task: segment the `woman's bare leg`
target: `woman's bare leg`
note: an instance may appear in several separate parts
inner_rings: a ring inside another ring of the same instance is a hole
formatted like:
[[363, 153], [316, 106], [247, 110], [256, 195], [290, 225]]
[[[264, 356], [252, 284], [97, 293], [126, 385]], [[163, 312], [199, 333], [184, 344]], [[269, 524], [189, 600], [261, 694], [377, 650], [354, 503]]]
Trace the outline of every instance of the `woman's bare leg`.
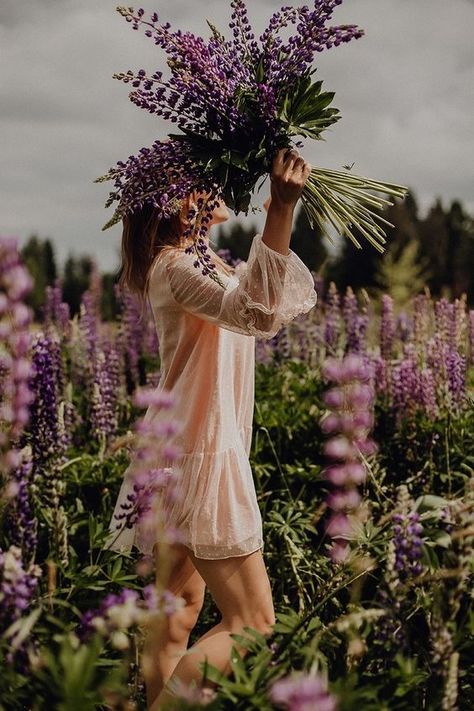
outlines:
[[[205, 592], [205, 582], [197, 571], [189, 557], [190, 550], [182, 544], [175, 544], [169, 547], [169, 553], [172, 557], [170, 572], [165, 587], [177, 596], [183, 597], [187, 605], [164, 619], [159, 629], [155, 627], [147, 633], [144, 644], [142, 668], [146, 686], [147, 704], [151, 704], [162, 690], [180, 659], [181, 653], [187, 649], [190, 634], [196, 623], [203, 604]], [[161, 562], [155, 549], [155, 564], [158, 571]]]
[[[191, 551], [189, 557], [206, 584], [222, 616], [221, 621], [196, 641], [185, 656], [179, 661], [169, 681], [171, 688], [174, 680], [179, 680], [189, 685], [193, 679], [199, 687], [202, 680], [202, 670], [199, 665], [207, 658], [208, 662], [227, 675], [231, 672], [230, 659], [231, 649], [234, 644], [242, 657], [247, 651], [235, 643], [230, 636], [231, 633], [242, 633], [244, 625], [253, 627], [265, 635], [271, 633], [275, 618], [270, 584], [261, 549], [248, 555], [217, 560], [197, 559]], [[160, 707], [174, 697], [172, 691], [166, 688], [160, 692], [149, 711], [159, 711]]]

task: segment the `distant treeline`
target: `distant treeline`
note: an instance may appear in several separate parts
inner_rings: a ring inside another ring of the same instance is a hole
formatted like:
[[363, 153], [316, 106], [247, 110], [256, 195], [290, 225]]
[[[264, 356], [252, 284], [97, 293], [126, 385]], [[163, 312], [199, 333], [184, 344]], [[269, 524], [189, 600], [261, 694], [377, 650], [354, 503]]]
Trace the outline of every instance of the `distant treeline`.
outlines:
[[[364, 248], [359, 250], [346, 238], [337, 238], [336, 249], [328, 251], [327, 242], [320, 233], [311, 229], [301, 206], [297, 212], [290, 246], [310, 269], [317, 273], [328, 284], [333, 280], [341, 291], [350, 286], [356, 291], [363, 289], [374, 295], [381, 291], [390, 293], [400, 307], [427, 287], [434, 296], [458, 297], [465, 293], [470, 304], [474, 304], [474, 220], [465, 210], [460, 200], [454, 200], [446, 211], [438, 198], [432, 206], [424, 219], [420, 218], [415, 196], [411, 190], [403, 200], [399, 200], [379, 213], [384, 219], [393, 224], [393, 228], [381, 223], [387, 235], [386, 252], [382, 255], [369, 245], [358, 231], [353, 233]], [[61, 271], [57, 267], [53, 246], [49, 239], [42, 240], [34, 234], [21, 249], [23, 258], [34, 279], [35, 285], [29, 296], [29, 305], [33, 308], [37, 319], [42, 320], [47, 286], [61, 286], [63, 300], [69, 304], [71, 316], [79, 312], [81, 297], [94, 281], [99, 281], [102, 298], [102, 317], [107, 320], [115, 317], [118, 309], [114, 287], [119, 273], [98, 273], [98, 266], [90, 256], [68, 256]], [[236, 221], [231, 227], [219, 225], [213, 238], [218, 249], [229, 249], [234, 258], [247, 259], [252, 240], [258, 228], [254, 225], [246, 226]]]

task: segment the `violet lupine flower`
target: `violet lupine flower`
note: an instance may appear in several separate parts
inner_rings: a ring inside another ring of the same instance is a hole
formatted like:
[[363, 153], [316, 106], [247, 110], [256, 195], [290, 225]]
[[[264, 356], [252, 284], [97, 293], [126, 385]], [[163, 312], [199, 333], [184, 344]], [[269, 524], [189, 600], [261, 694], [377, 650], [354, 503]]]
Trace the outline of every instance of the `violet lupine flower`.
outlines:
[[46, 286], [46, 301], [43, 310], [43, 319], [46, 327], [53, 324], [57, 327], [60, 334], [65, 338], [69, 338], [70, 332], [70, 305], [62, 300], [62, 285], [59, 276], [52, 286]]
[[20, 453], [22, 457], [22, 462], [12, 473], [9, 485], [14, 487], [14, 496], [11, 496], [7, 511], [7, 524], [11, 544], [17, 546], [22, 552], [23, 561], [29, 562], [34, 560], [37, 543], [37, 520], [34, 513], [32, 498], [33, 470], [30, 447], [26, 447]]
[[310, 330], [308, 327], [307, 318], [304, 318], [307, 314], [301, 314], [295, 319], [295, 323], [297, 330], [295, 341], [296, 352], [292, 356], [297, 358], [302, 362], [310, 364], [312, 345], [312, 341], [310, 335]]
[[222, 248], [218, 250], [217, 249], [216, 254], [221, 258], [230, 266], [234, 268], [243, 261], [237, 257], [233, 257], [230, 249], [226, 248]]
[[[343, 0], [315, 0], [313, 12], [306, 8], [284, 8], [273, 16], [258, 44], [252, 31], [243, 0], [232, 0], [231, 30], [234, 39], [228, 40], [210, 23], [211, 37], [207, 41], [189, 32], [171, 31], [169, 23], [160, 22], [156, 11], [146, 18], [144, 9], [120, 6], [116, 9], [135, 30], [142, 29], [167, 55], [171, 76], [165, 80], [161, 71], [156, 71], [149, 77], [144, 69], [117, 73], [114, 77], [134, 86], [128, 98], [139, 107], [172, 122], [183, 132], [169, 135], [169, 140], [155, 142], [151, 148], [141, 148], [138, 156], [129, 156], [128, 162], [118, 161], [116, 166], [95, 181], [114, 180], [115, 190], [110, 193], [106, 208], [118, 199], [119, 205], [104, 229], [146, 204], [151, 204], [161, 216], [168, 217], [181, 209], [183, 200], [193, 189], [209, 194], [210, 204], [204, 206], [204, 217], [196, 219], [199, 229], [187, 229], [185, 236], [192, 236], [193, 242], [189, 249], [196, 254], [196, 266], [222, 285], [203, 239], [215, 200], [223, 199], [238, 212], [248, 210], [250, 192], [268, 167], [278, 148], [290, 144], [290, 133], [285, 120], [280, 117], [285, 94], [291, 93], [300, 80], [310, 74], [309, 66], [318, 52], [362, 36], [363, 32], [353, 25], [325, 27], [334, 9]], [[297, 24], [296, 33], [285, 46], [276, 34], [290, 23]], [[338, 111], [322, 108], [321, 113], [327, 126], [337, 120], [332, 114]], [[247, 156], [240, 152], [241, 145], [248, 146]]]
[[369, 316], [366, 309], [363, 309], [362, 312], [357, 315], [351, 336], [351, 346], [352, 352], [359, 354], [365, 354], [367, 347], [367, 334], [369, 323]]
[[105, 357], [107, 364], [108, 377], [110, 382], [110, 386], [113, 390], [116, 402], [118, 403], [121, 390], [123, 390], [122, 377], [120, 365], [120, 357], [115, 340], [116, 339], [104, 337], [102, 341], [102, 351]]
[[321, 422], [321, 427], [324, 432], [332, 435], [325, 445], [324, 453], [333, 463], [325, 470], [326, 478], [332, 483], [332, 490], [327, 499], [327, 503], [332, 512], [326, 524], [326, 534], [334, 540], [330, 550], [331, 558], [336, 562], [342, 562], [349, 554], [349, 544], [347, 539], [353, 531], [353, 521], [348, 517], [357, 511], [361, 499], [357, 486], [365, 481], [366, 471], [361, 455], [369, 455], [375, 452], [375, 443], [367, 436], [373, 424], [373, 412], [374, 392], [371, 384], [371, 370], [363, 358], [351, 353], [341, 360], [327, 359], [323, 366], [324, 376], [338, 385], [325, 393], [324, 400], [329, 411]]
[[162, 609], [166, 615], [170, 616], [186, 604], [182, 597], [176, 596], [168, 590], [163, 590], [160, 599], [154, 584], [150, 584], [144, 588], [142, 598], [136, 590], [124, 588], [119, 594], [108, 594], [102, 601], [99, 608], [86, 611], [81, 618], [78, 630], [78, 637], [83, 641], [87, 641], [95, 632], [111, 641], [112, 645], [120, 649], [127, 649], [129, 642], [125, 631], [136, 625], [144, 625], [151, 614]]
[[129, 391], [140, 384], [139, 360], [143, 350], [145, 335], [145, 327], [143, 323], [140, 319], [140, 311], [137, 298], [128, 289], [121, 289], [116, 283], [115, 290], [116, 297], [121, 307], [120, 322], [120, 335], [119, 340], [120, 346], [125, 362], [125, 370], [127, 374]]
[[432, 370], [427, 367], [422, 370], [420, 374], [420, 391], [421, 401], [426, 414], [431, 420], [435, 420], [438, 416], [439, 410], [437, 402], [435, 380]]
[[154, 498], [159, 490], [168, 486], [172, 480], [172, 476], [170, 470], [162, 468], [157, 468], [136, 474], [134, 478], [133, 491], [127, 495], [126, 502], [121, 505], [121, 512], [115, 515], [116, 520], [121, 522], [121, 526], [125, 528], [132, 528], [146, 516], [152, 509]]
[[469, 348], [470, 360], [471, 364], [474, 364], [474, 310], [469, 310], [469, 324], [468, 328], [469, 330]]
[[324, 292], [324, 277], [320, 274], [316, 273], [315, 271], [311, 270], [311, 275], [312, 273], [314, 283], [314, 287], [317, 293], [322, 295]]
[[[4, 635], [14, 622], [27, 614], [36, 594], [39, 579], [41, 575], [41, 570], [39, 566], [34, 564], [24, 565], [21, 550], [18, 546], [12, 545], [6, 550], [0, 549], [0, 635]], [[14, 660], [16, 651], [20, 651], [21, 645], [15, 650], [15, 645], [7, 655], [7, 661], [11, 664]], [[10, 641], [15, 640], [12, 636]]]
[[395, 331], [402, 343], [407, 343], [411, 337], [413, 326], [412, 322], [405, 311], [399, 313], [396, 322]]
[[22, 263], [18, 248], [17, 238], [0, 237], [0, 339], [2, 343], [0, 354], [0, 438], [0, 470], [7, 476], [21, 461], [16, 447], [19, 439], [28, 423], [30, 415], [29, 407], [34, 397], [29, 387], [29, 379], [33, 370], [30, 359], [31, 337], [29, 329], [33, 316], [32, 311], [22, 302], [33, 287], [32, 277]]
[[371, 357], [371, 366], [374, 376], [373, 380], [376, 393], [385, 397], [388, 397], [391, 391], [391, 372], [389, 369], [389, 364], [378, 354]]
[[414, 503], [409, 494], [406, 485], [400, 485], [398, 492], [398, 500], [397, 511], [392, 515], [393, 529], [393, 539], [395, 556], [394, 567], [401, 583], [405, 582], [409, 577], [418, 575], [424, 570], [421, 562], [422, 550], [422, 537], [423, 527], [420, 522], [420, 515], [414, 508]]
[[432, 303], [426, 294], [420, 294], [415, 297], [413, 301], [413, 333], [415, 346], [418, 348], [424, 349], [428, 340], [430, 331], [430, 327], [433, 316], [432, 311]]
[[366, 337], [369, 320], [366, 310], [360, 313], [358, 305], [357, 298], [351, 287], [348, 287], [344, 296], [342, 311], [346, 336], [346, 352], [359, 353], [363, 353], [366, 349]]
[[468, 329], [466, 309], [466, 294], [461, 298], [456, 298], [453, 304], [453, 310], [450, 328], [450, 338], [452, 346], [458, 351], [462, 349], [465, 343], [466, 335]]
[[97, 302], [94, 294], [89, 289], [82, 294], [80, 308], [80, 316], [79, 321], [80, 329], [85, 341], [87, 356], [87, 363], [89, 364], [90, 372], [93, 373], [96, 356], [97, 346], [99, 339], [99, 311]]
[[[315, 52], [321, 52], [329, 48], [362, 36], [364, 32], [353, 25], [344, 25], [326, 28], [325, 25], [332, 15], [335, 6], [341, 4], [343, 0], [315, 0], [313, 12], [306, 6], [297, 9], [297, 16], [292, 15], [288, 17], [293, 24], [298, 18], [299, 22], [297, 27], [298, 33], [289, 38], [287, 45], [281, 47], [279, 52], [273, 53], [269, 69], [269, 82], [282, 84], [290, 81], [292, 76], [300, 76], [310, 68]], [[278, 64], [277, 58], [281, 58]]]
[[396, 558], [395, 567], [398, 571], [401, 577], [405, 578], [410, 575], [418, 575], [422, 570], [421, 557], [422, 539], [420, 538], [423, 528], [419, 521], [420, 518], [418, 512], [412, 511], [406, 516], [395, 512], [392, 517]]
[[[148, 406], [145, 416], [135, 423], [134, 430], [138, 437], [138, 444], [132, 468], [133, 485], [119, 513], [115, 514], [118, 524], [117, 531], [138, 526], [140, 538], [144, 545], [151, 549], [157, 538], [158, 530], [167, 540], [180, 540], [181, 533], [171, 525], [167, 515], [177, 496], [177, 475], [170, 465], [181, 455], [181, 448], [175, 443], [174, 438], [181, 430], [181, 424], [172, 417], [172, 409], [175, 403], [175, 397], [172, 392], [140, 389], [134, 393], [134, 404], [139, 407]], [[112, 538], [117, 535], [116, 531], [111, 534]]]
[[271, 339], [267, 339], [270, 347], [273, 352], [274, 360], [280, 361], [289, 357], [290, 351], [290, 343], [289, 339], [288, 326], [284, 325]]
[[445, 347], [444, 358], [444, 365], [447, 378], [447, 387], [449, 395], [448, 407], [458, 411], [465, 402], [466, 396], [466, 366], [467, 368], [466, 358], [459, 353], [454, 347]]
[[273, 362], [274, 358], [273, 353], [271, 346], [266, 339], [256, 338], [256, 347], [255, 356], [256, 362], [265, 365], [269, 365]]
[[420, 374], [416, 358], [416, 353], [413, 344], [407, 344], [404, 349], [404, 356], [400, 363], [393, 367], [391, 374], [391, 391], [394, 409], [398, 417], [403, 417], [419, 408], [422, 402], [420, 383]]
[[148, 313], [148, 317], [145, 323], [143, 341], [143, 349], [145, 353], [155, 359], [159, 357], [160, 350], [159, 343], [159, 338], [152, 310], [149, 307]]
[[388, 361], [392, 355], [395, 331], [395, 326], [393, 310], [393, 300], [388, 294], [383, 294], [381, 302], [380, 342], [380, 349], [382, 357]]
[[106, 441], [117, 432], [118, 425], [117, 398], [117, 391], [110, 376], [109, 367], [109, 363], [103, 351], [99, 350], [95, 362], [95, 369], [90, 406], [90, 424], [92, 435], [97, 439]]
[[351, 346], [352, 344], [353, 329], [355, 321], [359, 311], [358, 306], [357, 298], [352, 288], [348, 286], [343, 298], [342, 312], [346, 336], [346, 346], [347, 350], [353, 350]]
[[42, 308], [42, 319], [45, 324], [51, 323], [55, 323], [56, 321], [59, 306], [62, 302], [62, 295], [61, 282], [58, 276], [53, 285], [47, 285], [45, 291], [45, 302]]
[[453, 305], [444, 297], [435, 302], [434, 306], [436, 331], [437, 335], [443, 343], [447, 345], [451, 343], [451, 337], [453, 333], [453, 327], [452, 323], [454, 316], [454, 312]]
[[326, 303], [325, 314], [326, 318], [325, 331], [325, 342], [329, 351], [334, 351], [336, 348], [339, 340], [341, 323], [340, 306], [340, 297], [336, 286], [334, 282], [331, 282], [326, 297]]
[[271, 685], [269, 692], [270, 701], [290, 711], [336, 711], [337, 707], [337, 698], [328, 692], [326, 683], [319, 675], [306, 673], [294, 674], [278, 680]]
[[35, 372], [31, 378], [30, 385], [31, 390], [34, 394], [34, 399], [31, 406], [31, 417], [29, 431], [35, 469], [41, 469], [52, 457], [62, 453], [63, 449], [58, 420], [58, 394], [56, 354], [50, 336], [40, 332], [36, 336], [33, 345], [32, 361]]

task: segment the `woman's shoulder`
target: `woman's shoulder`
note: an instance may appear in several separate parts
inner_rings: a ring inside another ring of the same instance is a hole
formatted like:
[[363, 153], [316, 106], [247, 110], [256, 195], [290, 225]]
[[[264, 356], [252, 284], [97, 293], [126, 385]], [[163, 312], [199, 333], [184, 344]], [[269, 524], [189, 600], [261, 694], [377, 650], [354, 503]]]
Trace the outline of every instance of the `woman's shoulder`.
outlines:
[[173, 245], [167, 245], [160, 248], [158, 252], [153, 259], [152, 262], [151, 270], [155, 271], [155, 268], [163, 267], [171, 263], [177, 259], [182, 259], [189, 260], [189, 256], [184, 247]]

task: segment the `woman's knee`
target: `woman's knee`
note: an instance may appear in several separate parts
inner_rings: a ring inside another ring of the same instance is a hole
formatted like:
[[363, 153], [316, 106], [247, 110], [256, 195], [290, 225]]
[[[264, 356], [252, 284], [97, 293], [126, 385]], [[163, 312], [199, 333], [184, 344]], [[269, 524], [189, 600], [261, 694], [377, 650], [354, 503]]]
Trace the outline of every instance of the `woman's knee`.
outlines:
[[245, 615], [228, 615], [222, 617], [222, 621], [231, 632], [235, 632], [241, 634], [244, 632], [244, 627], [250, 627], [266, 637], [273, 633], [273, 625], [276, 623], [273, 606], [267, 605], [263, 605], [247, 612]]
[[204, 603], [205, 593], [205, 583], [188, 556], [189, 550], [184, 546], [176, 546], [171, 550], [172, 564], [167, 586], [168, 591], [179, 598], [183, 598], [185, 604], [174, 611], [170, 617], [169, 624], [170, 635], [177, 641], [189, 634], [196, 624]]
[[190, 631], [195, 627], [204, 604], [205, 588], [200, 588], [190, 591], [187, 590], [182, 593], [181, 597], [183, 597], [185, 604], [180, 610], [182, 624]]
[[194, 565], [198, 569], [208, 588], [222, 616], [222, 622], [230, 631], [241, 632], [244, 626], [249, 626], [265, 635], [271, 634], [275, 619], [271, 588], [261, 551], [260, 550], [246, 556], [217, 560], [206, 560], [193, 558]]

